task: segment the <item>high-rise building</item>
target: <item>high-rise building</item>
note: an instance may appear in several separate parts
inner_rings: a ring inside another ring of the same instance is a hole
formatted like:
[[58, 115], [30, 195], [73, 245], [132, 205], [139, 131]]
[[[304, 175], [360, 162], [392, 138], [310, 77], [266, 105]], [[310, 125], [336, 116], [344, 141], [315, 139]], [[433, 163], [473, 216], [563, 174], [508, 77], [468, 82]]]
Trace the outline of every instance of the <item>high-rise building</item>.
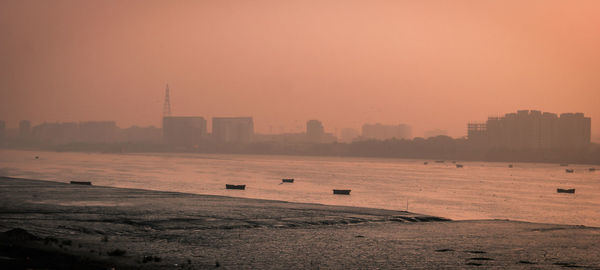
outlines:
[[163, 137], [166, 143], [175, 146], [188, 147], [198, 145], [206, 135], [206, 121], [203, 117], [183, 116], [165, 116], [163, 119]]
[[563, 113], [558, 118], [556, 114], [532, 110], [520, 110], [515, 113], [510, 113], [506, 114], [502, 117], [489, 117], [486, 123], [474, 124], [468, 124], [469, 141], [476, 144], [482, 143], [491, 148], [520, 149], [580, 149], [589, 146], [591, 139], [591, 118], [585, 117], [583, 113]]
[[581, 148], [588, 147], [591, 141], [591, 118], [585, 117], [583, 113], [563, 113], [558, 120], [557, 127], [558, 125], [557, 131], [558, 129], [557, 135], [560, 148]]
[[254, 134], [254, 126], [252, 117], [213, 117], [212, 122], [212, 137], [216, 140], [221, 142], [240, 143], [246, 143], [252, 141]]
[[362, 127], [362, 137], [368, 139], [372, 139], [383, 140], [395, 138], [396, 139], [410, 139], [412, 136], [411, 126], [405, 124], [393, 125], [385, 125], [377, 123], [378, 124], [364, 124]]

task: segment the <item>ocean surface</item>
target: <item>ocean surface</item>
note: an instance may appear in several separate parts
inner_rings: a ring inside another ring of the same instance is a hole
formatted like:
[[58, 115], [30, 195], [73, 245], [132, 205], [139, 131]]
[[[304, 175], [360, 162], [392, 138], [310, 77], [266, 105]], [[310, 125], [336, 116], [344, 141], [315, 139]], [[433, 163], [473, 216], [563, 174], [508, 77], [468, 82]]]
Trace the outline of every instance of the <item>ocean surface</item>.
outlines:
[[[595, 172], [588, 171], [591, 165], [570, 164], [566, 167], [555, 164], [531, 163], [513, 163], [514, 167], [509, 168], [507, 163], [457, 161], [464, 168], [457, 168], [450, 160], [440, 164], [430, 160], [323, 157], [201, 154], [162, 153], [158, 154], [114, 154], [0, 150], [0, 175], [5, 176], [66, 182], [73, 180], [92, 181], [94, 185], [182, 192], [324, 204], [354, 206], [402, 210], [459, 220], [476, 219], [504, 219], [548, 223], [582, 225], [600, 227], [600, 165]], [[332, 189], [352, 189], [351, 196], [332, 195]], [[225, 184], [246, 184], [246, 190], [225, 190]], [[557, 188], [576, 188], [575, 194], [563, 194], [555, 192]], [[281, 178], [294, 178], [296, 182], [281, 184]], [[574, 169], [574, 173], [565, 173], [566, 168]]]

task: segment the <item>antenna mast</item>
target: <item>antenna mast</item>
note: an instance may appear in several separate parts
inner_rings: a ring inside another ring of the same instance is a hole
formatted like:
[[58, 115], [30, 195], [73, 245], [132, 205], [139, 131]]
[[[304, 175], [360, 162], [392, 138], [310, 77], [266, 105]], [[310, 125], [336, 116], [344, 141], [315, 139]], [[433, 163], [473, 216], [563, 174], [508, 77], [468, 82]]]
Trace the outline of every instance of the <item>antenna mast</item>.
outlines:
[[165, 97], [163, 109], [163, 117], [171, 116], [171, 112], [170, 97], [170, 93], [169, 86], [167, 83], [166, 88]]

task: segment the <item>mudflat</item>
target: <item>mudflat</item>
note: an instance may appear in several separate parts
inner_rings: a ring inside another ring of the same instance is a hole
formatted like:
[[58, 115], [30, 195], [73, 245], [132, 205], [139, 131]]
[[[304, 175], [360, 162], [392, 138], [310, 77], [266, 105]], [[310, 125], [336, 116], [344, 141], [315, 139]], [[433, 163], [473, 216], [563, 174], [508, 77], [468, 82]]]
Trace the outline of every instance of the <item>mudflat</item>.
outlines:
[[434, 269], [479, 268], [506, 268], [538, 269], [572, 267], [600, 269], [600, 228], [566, 225], [541, 224], [501, 220], [455, 221], [402, 211], [296, 203], [218, 196], [92, 186], [34, 180], [0, 177], [0, 268], [5, 269], [41, 268], [48, 269], [168, 269], [296, 269], [301, 268], [350, 269], [430, 268]]

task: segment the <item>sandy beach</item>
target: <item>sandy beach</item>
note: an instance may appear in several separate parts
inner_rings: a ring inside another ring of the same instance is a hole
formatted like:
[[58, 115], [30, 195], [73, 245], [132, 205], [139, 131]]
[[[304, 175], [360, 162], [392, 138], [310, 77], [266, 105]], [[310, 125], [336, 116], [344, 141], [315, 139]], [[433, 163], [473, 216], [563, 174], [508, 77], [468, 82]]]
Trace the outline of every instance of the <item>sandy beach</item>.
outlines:
[[297, 269], [301, 268], [318, 269], [364, 269], [417, 268], [454, 269], [458, 268], [539, 269], [570, 267], [600, 269], [600, 228], [579, 226], [544, 224], [499, 220], [452, 221], [442, 218], [400, 211], [296, 203], [217, 196], [69, 184], [56, 182], [0, 177], [0, 230], [1, 234], [0, 263], [3, 269], [43, 268], [48, 269], [107, 269]]

